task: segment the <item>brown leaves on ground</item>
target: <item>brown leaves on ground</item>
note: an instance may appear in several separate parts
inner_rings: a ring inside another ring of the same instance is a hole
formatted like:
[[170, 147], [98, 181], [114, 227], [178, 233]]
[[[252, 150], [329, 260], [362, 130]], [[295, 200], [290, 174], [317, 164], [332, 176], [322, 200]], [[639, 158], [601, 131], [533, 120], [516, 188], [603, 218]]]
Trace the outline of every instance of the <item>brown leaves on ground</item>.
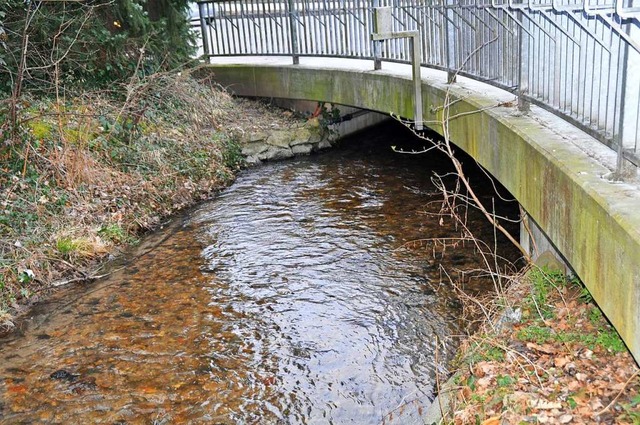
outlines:
[[[464, 356], [456, 381], [458, 385], [452, 424], [480, 424], [484, 425], [534, 423], [563, 424], [640, 424], [640, 370], [626, 349], [618, 345], [617, 335], [592, 303], [585, 303], [580, 298], [580, 290], [570, 285], [549, 290], [543, 300], [545, 305], [536, 307], [535, 297], [518, 298], [518, 305], [522, 305], [524, 319], [495, 333], [489, 332], [471, 337], [463, 346]], [[511, 291], [523, 293], [521, 288]], [[538, 313], [544, 309], [543, 318]]]

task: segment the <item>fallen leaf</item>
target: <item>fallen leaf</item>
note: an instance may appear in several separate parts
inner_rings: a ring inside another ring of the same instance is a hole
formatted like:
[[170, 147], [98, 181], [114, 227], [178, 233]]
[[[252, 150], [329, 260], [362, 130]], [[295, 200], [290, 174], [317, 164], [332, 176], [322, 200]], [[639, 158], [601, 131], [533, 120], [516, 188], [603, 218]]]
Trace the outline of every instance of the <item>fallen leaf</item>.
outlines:
[[461, 388], [459, 392], [459, 398], [464, 401], [469, 400], [472, 394], [472, 391], [470, 387], [466, 386], [465, 386]]
[[27, 391], [27, 389], [25, 385], [10, 385], [8, 386], [7, 387], [7, 391], [8, 393], [21, 394], [25, 394]]
[[486, 362], [478, 362], [474, 367], [473, 374], [479, 378], [481, 378], [489, 374], [493, 374], [495, 370], [495, 365], [491, 365], [490, 363]]
[[511, 394], [504, 395], [503, 401], [503, 405], [518, 410], [523, 410], [527, 407], [528, 401], [532, 398], [532, 394], [530, 393], [519, 391], [515, 391]]
[[575, 374], [575, 378], [579, 381], [583, 382], [586, 381], [588, 376], [586, 374], [579, 372]]
[[584, 349], [580, 354], [580, 357], [584, 359], [591, 359], [593, 355], [593, 351], [592, 351], [588, 349]]
[[495, 416], [485, 420], [480, 424], [482, 425], [500, 425], [500, 416]]
[[570, 360], [565, 356], [561, 357], [558, 357], [554, 358], [554, 363], [555, 367], [559, 368], [563, 368], [564, 366], [570, 362]]
[[549, 422], [549, 418], [548, 416], [544, 414], [539, 414], [541, 415], [536, 415], [534, 416], [538, 424], [539, 423], [543, 423], [541, 424], [547, 423]]
[[589, 403], [590, 408], [595, 411], [601, 410], [604, 406], [599, 398], [594, 398]]
[[529, 407], [542, 410], [561, 409], [563, 405], [559, 402], [553, 402], [545, 400], [539, 399], [533, 399], [529, 401]]
[[578, 414], [582, 416], [587, 417], [591, 415], [592, 414], [592, 410], [590, 407], [586, 406], [582, 406], [577, 409]]
[[554, 354], [557, 352], [556, 348], [549, 344], [545, 344], [541, 345], [529, 342], [525, 346], [531, 350], [533, 350], [546, 354]]
[[569, 423], [573, 420], [573, 416], [569, 414], [564, 414], [559, 417], [558, 420], [561, 424], [565, 424]]
[[482, 378], [481, 378], [476, 381], [476, 385], [478, 390], [482, 390], [487, 388], [491, 385], [492, 377], [484, 377]]

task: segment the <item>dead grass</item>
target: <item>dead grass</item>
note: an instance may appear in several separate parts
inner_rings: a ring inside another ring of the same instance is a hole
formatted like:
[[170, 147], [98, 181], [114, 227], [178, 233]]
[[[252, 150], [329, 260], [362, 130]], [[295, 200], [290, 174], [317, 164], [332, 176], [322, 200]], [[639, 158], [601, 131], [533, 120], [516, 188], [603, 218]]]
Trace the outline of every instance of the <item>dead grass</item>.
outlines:
[[[116, 100], [108, 93], [88, 93], [58, 101], [54, 99], [23, 99], [21, 113], [21, 141], [5, 140], [0, 151], [0, 321], [0, 328], [6, 330], [12, 328], [12, 318], [26, 305], [46, 295], [47, 291], [61, 282], [90, 278], [107, 255], [117, 253], [119, 248], [135, 242], [141, 233], [157, 226], [164, 217], [207, 197], [231, 181], [242, 163], [238, 137], [243, 131], [286, 126], [291, 120], [280, 111], [256, 102], [235, 99], [206, 79], [196, 80], [188, 73], [174, 75], [158, 74], [143, 80], [133, 80], [127, 87], [126, 99]], [[6, 130], [8, 124], [0, 118], [0, 127]], [[0, 135], [9, 136], [9, 131], [0, 131]]]

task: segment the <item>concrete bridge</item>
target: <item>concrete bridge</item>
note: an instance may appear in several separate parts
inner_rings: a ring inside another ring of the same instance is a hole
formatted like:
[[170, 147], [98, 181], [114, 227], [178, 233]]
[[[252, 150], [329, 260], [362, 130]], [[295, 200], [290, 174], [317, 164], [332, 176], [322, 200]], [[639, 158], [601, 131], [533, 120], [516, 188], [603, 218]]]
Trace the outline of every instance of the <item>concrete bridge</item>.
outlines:
[[216, 80], [237, 95], [323, 101], [397, 115], [442, 132], [445, 110], [450, 139], [496, 177], [520, 201], [536, 240], [549, 240], [547, 247], [526, 242], [534, 257], [547, 249], [558, 252], [586, 285], [605, 314], [620, 333], [636, 360], [640, 360], [640, 185], [638, 181], [638, 147], [640, 139], [640, 43], [639, 8], [598, 0], [597, 4], [559, 0], [549, 4], [474, 0], [460, 3], [393, 0], [374, 2], [391, 7], [378, 17], [367, 0], [288, 0], [284, 1], [200, 1], [203, 47]]

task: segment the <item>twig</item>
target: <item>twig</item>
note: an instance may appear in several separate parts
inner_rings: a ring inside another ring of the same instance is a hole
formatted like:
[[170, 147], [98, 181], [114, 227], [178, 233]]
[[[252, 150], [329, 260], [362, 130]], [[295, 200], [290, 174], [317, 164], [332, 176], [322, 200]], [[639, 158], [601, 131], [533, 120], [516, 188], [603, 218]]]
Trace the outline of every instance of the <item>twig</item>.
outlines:
[[626, 381], [623, 387], [618, 393], [614, 399], [604, 408], [598, 412], [594, 412], [594, 416], [598, 416], [604, 413], [614, 405], [617, 400], [623, 393], [626, 389], [630, 382], [636, 377], [640, 375], [640, 369], [639, 369]]
[[394, 412], [412, 403], [418, 399], [414, 398], [407, 401], [405, 401], [408, 397], [413, 395], [418, 391], [416, 390], [404, 396], [401, 400], [399, 405], [389, 411], [383, 416], [382, 420], [383, 424], [385, 422], [385, 418], [389, 416]]
[[446, 413], [443, 405], [440, 381], [440, 375], [438, 372], [438, 366], [439, 362], [438, 355], [439, 349], [438, 351], [439, 346], [438, 341], [438, 335], [436, 335], [435, 354], [436, 376], [435, 375], [436, 380], [436, 384], [437, 396], [441, 417], [444, 420], [446, 416]]
[[71, 283], [80, 282], [92, 281], [100, 279], [105, 277], [113, 273], [114, 272], [110, 272], [100, 275], [84, 276], [76, 278], [69, 279], [64, 281], [60, 281], [51, 283], [51, 287], [58, 287], [66, 285]]

